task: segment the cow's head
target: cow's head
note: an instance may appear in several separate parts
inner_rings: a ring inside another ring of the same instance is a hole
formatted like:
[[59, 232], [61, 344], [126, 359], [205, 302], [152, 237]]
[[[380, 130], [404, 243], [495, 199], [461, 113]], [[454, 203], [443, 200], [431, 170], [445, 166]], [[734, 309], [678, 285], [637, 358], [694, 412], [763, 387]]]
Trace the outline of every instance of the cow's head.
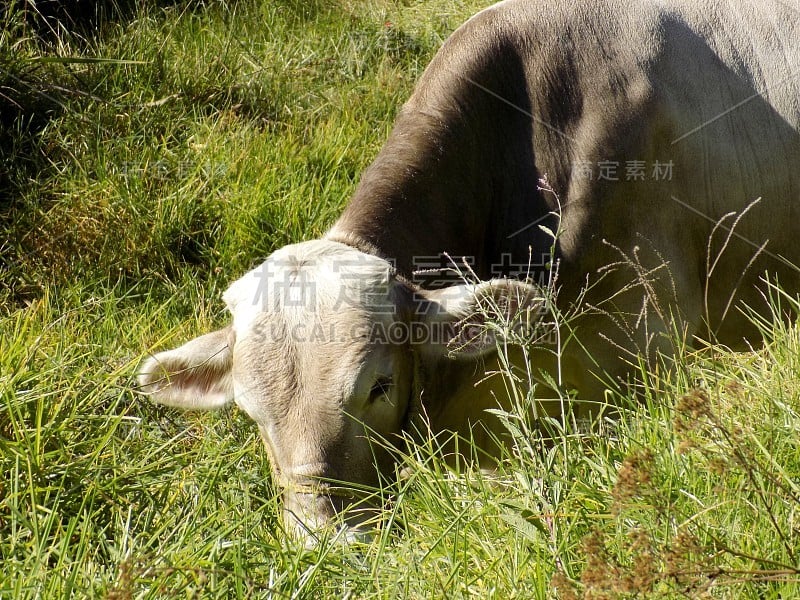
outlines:
[[375, 512], [375, 503], [365, 502], [358, 489], [378, 485], [380, 476], [393, 474], [393, 444], [397, 443], [420, 407], [420, 397], [429, 386], [425, 379], [436, 376], [435, 370], [420, 368], [438, 360], [471, 359], [495, 350], [494, 337], [482, 326], [488, 309], [512, 310], [536, 304], [537, 288], [520, 282], [499, 281], [461, 285], [425, 292], [395, 278], [389, 262], [336, 242], [319, 240], [284, 247], [232, 285], [223, 296], [233, 317], [230, 327], [199, 337], [174, 350], [157, 354], [144, 363], [139, 377], [142, 391], [163, 404], [193, 409], [215, 409], [233, 400], [258, 424], [278, 481], [285, 491], [285, 517], [291, 529], [309, 533], [343, 512], [346, 526], [358, 527]]

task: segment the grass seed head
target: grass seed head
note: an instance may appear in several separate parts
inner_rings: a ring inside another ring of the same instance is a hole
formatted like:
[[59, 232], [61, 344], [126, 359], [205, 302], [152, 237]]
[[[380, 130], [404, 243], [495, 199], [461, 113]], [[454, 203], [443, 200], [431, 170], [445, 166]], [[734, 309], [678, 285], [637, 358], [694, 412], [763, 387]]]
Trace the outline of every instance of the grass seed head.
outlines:
[[617, 480], [612, 492], [613, 503], [612, 508], [612, 513], [617, 514], [634, 499], [649, 496], [652, 490], [654, 458], [651, 450], [646, 448], [628, 455], [624, 460], [618, 471]]

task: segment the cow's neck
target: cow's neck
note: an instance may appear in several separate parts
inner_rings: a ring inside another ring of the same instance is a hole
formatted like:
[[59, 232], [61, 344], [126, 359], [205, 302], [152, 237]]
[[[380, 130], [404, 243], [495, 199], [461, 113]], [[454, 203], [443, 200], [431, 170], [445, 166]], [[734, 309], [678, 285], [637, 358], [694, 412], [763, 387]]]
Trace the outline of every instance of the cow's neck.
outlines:
[[[491, 277], [505, 252], [514, 256], [515, 261], [526, 261], [532, 239], [540, 232], [533, 226], [526, 236], [512, 236], [516, 230], [548, 214], [537, 188], [538, 178], [534, 158], [529, 95], [519, 61], [513, 57], [459, 66], [457, 57], [451, 57], [446, 62], [427, 71], [409, 102], [402, 108], [389, 139], [371, 166], [365, 171], [351, 201], [327, 237], [394, 260], [398, 272], [406, 277], [429, 260], [446, 252], [455, 262], [466, 256], [481, 279]], [[533, 246], [547, 246], [549, 241], [533, 240]]]
[[377, 158], [364, 173], [353, 197], [328, 237], [372, 250], [394, 261], [399, 272], [407, 275], [427, 258], [446, 252], [455, 258], [465, 256], [481, 261], [485, 253], [486, 220], [490, 218], [491, 199], [487, 176], [480, 182], [471, 142], [462, 143], [471, 136], [427, 114], [405, 111], [399, 118], [392, 134]]

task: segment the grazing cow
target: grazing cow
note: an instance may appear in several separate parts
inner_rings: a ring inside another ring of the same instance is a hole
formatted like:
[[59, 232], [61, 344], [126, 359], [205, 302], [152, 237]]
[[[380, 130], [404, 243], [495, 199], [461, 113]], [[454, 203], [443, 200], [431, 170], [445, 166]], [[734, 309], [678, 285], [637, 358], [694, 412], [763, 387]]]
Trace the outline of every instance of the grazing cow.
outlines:
[[[608, 0], [508, 0], [475, 15], [445, 42], [400, 112], [389, 139], [362, 178], [345, 212], [323, 238], [283, 247], [224, 293], [233, 324], [150, 358], [141, 369], [140, 386], [157, 401], [178, 407], [210, 409], [235, 401], [258, 425], [279, 483], [285, 488], [285, 510], [297, 527], [315, 529], [343, 511], [350, 525], [358, 525], [370, 511], [352, 511], [357, 496], [334, 487], [334, 481], [370, 487], [393, 470], [392, 442], [413, 429], [469, 434], [490, 454], [496, 451], [491, 434], [501, 430], [485, 408], [508, 405], [501, 378], [484, 375], [498, 367], [497, 339], [484, 327], [486, 319], [521, 311], [529, 322], [574, 310], [556, 353], [545, 344], [526, 349], [533, 374], [546, 373], [563, 389], [576, 391], [574, 410], [581, 415], [581, 400], [602, 402], [607, 383], [626, 379], [635, 360], [675, 352], [668, 340], [711, 340], [738, 347], [758, 337], [740, 307], [766, 314], [765, 271], [793, 293], [799, 290], [800, 234], [800, 7], [795, 0]], [[453, 259], [466, 281], [427, 271], [444, 253]], [[523, 352], [509, 353], [517, 367]]]

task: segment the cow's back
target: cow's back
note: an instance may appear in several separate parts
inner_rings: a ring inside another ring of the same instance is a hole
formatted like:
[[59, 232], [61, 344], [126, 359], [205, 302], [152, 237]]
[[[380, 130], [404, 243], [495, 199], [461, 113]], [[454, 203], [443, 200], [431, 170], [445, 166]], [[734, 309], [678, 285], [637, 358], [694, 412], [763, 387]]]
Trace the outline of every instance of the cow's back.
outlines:
[[[585, 276], [621, 260], [641, 261], [645, 270], [666, 262], [657, 278], [668, 297], [662, 302], [679, 305], [690, 324], [690, 330], [734, 345], [750, 332], [734, 302], [766, 310], [760, 278], [767, 270], [795, 292], [799, 286], [795, 264], [800, 264], [800, 245], [795, 243], [800, 221], [800, 7], [783, 2], [671, 1], [661, 2], [519, 1], [506, 1], [479, 14], [452, 38], [427, 77], [434, 88], [467, 71], [472, 58], [468, 38], [507, 54], [519, 54], [525, 64], [536, 169], [559, 195], [562, 227], [559, 248], [567, 302], [574, 300]], [[623, 270], [595, 286], [592, 300], [598, 302], [617, 293], [633, 270]], [[502, 232], [517, 232], [520, 223], [503, 223]], [[523, 234], [514, 252], [519, 255], [529, 243]], [[711, 332], [699, 324], [706, 313], [711, 317]]]
[[[659, 1], [625, 2], [507, 0], [476, 15], [445, 42], [400, 113], [391, 137], [367, 172], [331, 237], [364, 240], [380, 253], [396, 259], [400, 273], [410, 271], [416, 257], [448, 252], [454, 256], [471, 256], [476, 274], [488, 278], [506, 254], [517, 264], [532, 263], [533, 274], [544, 278], [552, 242], [549, 231], [559, 231], [554, 257], [559, 263], [559, 301], [565, 309], [579, 298], [592, 310], [578, 323], [586, 349], [585, 363], [574, 371], [625, 369], [618, 348], [648, 352], [666, 347], [652, 342], [671, 329], [673, 315], [686, 335], [717, 339], [734, 346], [757, 336], [736, 307], [740, 301], [766, 313], [762, 275], [767, 270], [792, 292], [800, 289], [796, 265], [800, 262], [800, 246], [794, 242], [800, 221], [800, 11], [786, 2]], [[540, 190], [541, 177], [545, 177], [554, 194]]]

